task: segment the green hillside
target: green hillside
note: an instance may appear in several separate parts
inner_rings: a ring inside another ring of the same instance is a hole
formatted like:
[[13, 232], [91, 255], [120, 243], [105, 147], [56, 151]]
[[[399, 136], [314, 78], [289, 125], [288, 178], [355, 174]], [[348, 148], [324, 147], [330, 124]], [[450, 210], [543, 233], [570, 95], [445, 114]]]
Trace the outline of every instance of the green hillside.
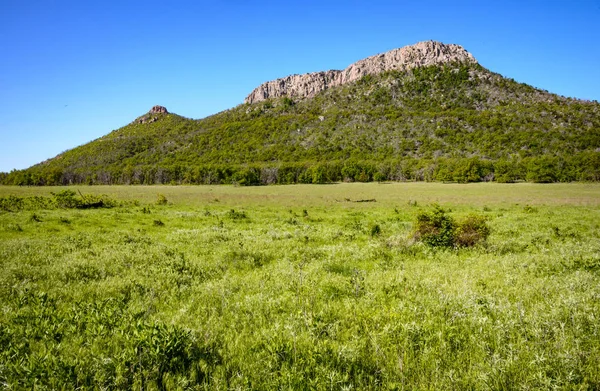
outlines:
[[0, 178], [4, 184], [39, 185], [82, 183], [95, 184], [208, 183], [266, 184], [275, 183], [321, 183], [334, 181], [429, 180], [466, 182], [492, 180], [507, 182], [523, 180], [541, 182], [600, 180], [600, 104], [558, 96], [503, 77], [477, 65], [453, 64], [418, 68], [405, 72], [388, 72], [375, 76], [367, 76], [356, 82], [328, 89], [311, 99], [295, 100], [284, 98], [242, 105], [200, 120], [192, 120], [173, 114], [155, 114], [156, 121], [136, 121], [105, 136], [27, 169], [4, 174]]

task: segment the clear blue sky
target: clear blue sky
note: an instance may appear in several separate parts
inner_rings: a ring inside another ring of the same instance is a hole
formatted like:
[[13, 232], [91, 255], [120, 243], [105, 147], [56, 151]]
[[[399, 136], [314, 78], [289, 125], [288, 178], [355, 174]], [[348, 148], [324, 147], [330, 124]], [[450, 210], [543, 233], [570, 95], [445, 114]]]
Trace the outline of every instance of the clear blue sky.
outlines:
[[124, 126], [156, 104], [164, 105], [172, 112], [191, 118], [201, 118], [242, 103], [245, 96], [260, 83], [290, 74], [344, 68], [356, 60], [395, 48], [430, 39], [462, 45], [474, 55], [483, 66], [509, 77], [562, 95], [600, 101], [600, 1], [426, 1], [244, 1], [238, 0], [206, 1], [60, 1], [0, 0], [0, 171], [25, 168]]

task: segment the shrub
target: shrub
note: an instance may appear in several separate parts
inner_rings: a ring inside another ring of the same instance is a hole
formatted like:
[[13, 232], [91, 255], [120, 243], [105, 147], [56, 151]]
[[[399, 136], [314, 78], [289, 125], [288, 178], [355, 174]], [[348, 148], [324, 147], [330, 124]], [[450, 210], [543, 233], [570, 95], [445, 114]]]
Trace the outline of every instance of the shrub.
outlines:
[[487, 218], [483, 216], [473, 214], [466, 217], [458, 226], [456, 231], [455, 244], [460, 247], [470, 247], [475, 245], [480, 242], [485, 241], [490, 234], [490, 230], [486, 222]]
[[536, 158], [532, 158], [527, 166], [527, 172], [526, 177], [527, 181], [538, 183], [552, 183], [557, 181], [557, 175], [559, 171], [557, 159], [549, 156], [544, 155]]
[[156, 204], [159, 205], [166, 205], [168, 202], [167, 198], [162, 194], [157, 194], [157, 199]]
[[79, 209], [102, 208], [111, 208], [117, 206], [117, 202], [105, 195], [85, 195], [81, 194], [80, 193], [81, 197], [78, 201], [78, 205], [76, 207]]
[[117, 202], [106, 195], [84, 195], [80, 193], [80, 197], [77, 196], [74, 190], [64, 190], [57, 193], [51, 193], [57, 206], [61, 208], [73, 209], [74, 208], [80, 209], [101, 208], [110, 208], [116, 206]]
[[233, 183], [242, 186], [253, 186], [261, 184], [260, 179], [260, 171], [255, 168], [245, 168], [236, 172], [233, 176]]
[[245, 212], [243, 211], [237, 211], [233, 209], [226, 213], [227, 217], [233, 220], [242, 220], [247, 218], [247, 216]]
[[415, 239], [422, 241], [424, 243], [433, 247], [454, 247], [455, 238], [456, 224], [453, 218], [447, 215], [445, 210], [438, 205], [434, 205], [434, 209], [429, 212], [422, 212], [417, 215], [417, 219], [416, 228], [414, 234]]
[[286, 96], [282, 100], [283, 107], [288, 108], [294, 105], [295, 102], [290, 98]]
[[8, 231], [21, 232], [23, 231], [23, 228], [18, 224], [12, 224], [12, 223], [7, 225], [7, 229]]
[[458, 223], [450, 216], [439, 205], [434, 205], [433, 210], [428, 212], [422, 212], [417, 215], [417, 221], [414, 233], [414, 238], [432, 247], [471, 247], [487, 239], [490, 233], [490, 230], [487, 224], [487, 217], [473, 214], [468, 216], [462, 221]]
[[382, 182], [386, 180], [386, 175], [380, 172], [376, 172], [373, 177], [373, 180], [378, 182]]
[[374, 224], [371, 228], [370, 233], [372, 237], [379, 236], [381, 233], [381, 228], [379, 224]]
[[42, 220], [38, 215], [34, 213], [34, 214], [31, 215], [29, 221], [32, 222], [42, 222]]
[[58, 207], [65, 208], [75, 208], [79, 206], [79, 201], [76, 196], [76, 193], [72, 190], [64, 190], [57, 193], [51, 193], [54, 197], [56, 203]]
[[19, 210], [23, 209], [23, 200], [22, 198], [11, 195], [7, 197], [0, 197], [0, 210], [11, 212], [19, 211]]

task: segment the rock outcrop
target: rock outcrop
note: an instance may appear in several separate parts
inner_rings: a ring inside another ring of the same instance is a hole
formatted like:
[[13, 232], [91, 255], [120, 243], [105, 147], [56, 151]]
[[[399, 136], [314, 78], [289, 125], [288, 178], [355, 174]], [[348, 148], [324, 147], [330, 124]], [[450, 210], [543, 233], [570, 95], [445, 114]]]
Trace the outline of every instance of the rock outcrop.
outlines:
[[154, 106], [153, 106], [149, 112], [149, 113], [153, 114], [162, 113], [168, 114], [168, 112], [166, 108], [162, 106], [158, 105]]
[[448, 63], [452, 62], [477, 63], [476, 59], [460, 45], [452, 44], [446, 44], [434, 41], [427, 41], [393, 50], [364, 59], [352, 64], [343, 70], [333, 70], [297, 75], [292, 75], [264, 83], [255, 89], [245, 98], [245, 103], [253, 103], [272, 98], [287, 96], [291, 98], [313, 97], [318, 93], [330, 87], [336, 86], [355, 81], [369, 74], [377, 74], [385, 71], [396, 70], [402, 71], [416, 67]]
[[136, 122], [140, 124], [152, 123], [158, 121], [159, 117], [153, 114], [168, 114], [168, 110], [165, 107], [158, 105], [152, 107], [148, 113], [142, 116], [137, 118], [134, 122]]

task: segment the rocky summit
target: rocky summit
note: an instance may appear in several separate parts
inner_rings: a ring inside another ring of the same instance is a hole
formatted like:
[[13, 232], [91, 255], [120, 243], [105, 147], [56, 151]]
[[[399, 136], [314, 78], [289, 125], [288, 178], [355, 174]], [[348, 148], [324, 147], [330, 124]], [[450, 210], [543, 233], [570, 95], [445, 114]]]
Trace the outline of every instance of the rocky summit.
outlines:
[[158, 105], [154, 105], [156, 106], [153, 106], [149, 112], [149, 113], [154, 114], [161, 113], [168, 114], [168, 109], [167, 111], [166, 107]]
[[355, 81], [365, 76], [393, 70], [404, 71], [412, 68], [456, 62], [463, 63], [476, 64], [477, 62], [473, 55], [467, 51], [460, 45], [443, 43], [434, 41], [426, 41], [396, 49], [361, 60], [352, 64], [343, 70], [333, 70], [297, 75], [292, 75], [264, 83], [252, 91], [245, 99], [245, 103], [255, 103], [271, 98], [287, 96], [291, 98], [298, 98], [313, 97], [325, 89]]
[[152, 107], [148, 113], [138, 118], [133, 122], [141, 124], [150, 123], [156, 122], [156, 121], [160, 118], [154, 114], [169, 114], [168, 110], [164, 106], [156, 105]]

